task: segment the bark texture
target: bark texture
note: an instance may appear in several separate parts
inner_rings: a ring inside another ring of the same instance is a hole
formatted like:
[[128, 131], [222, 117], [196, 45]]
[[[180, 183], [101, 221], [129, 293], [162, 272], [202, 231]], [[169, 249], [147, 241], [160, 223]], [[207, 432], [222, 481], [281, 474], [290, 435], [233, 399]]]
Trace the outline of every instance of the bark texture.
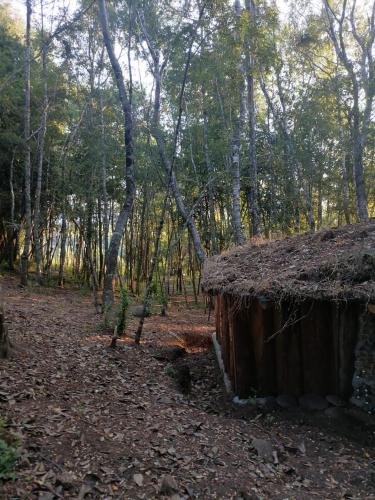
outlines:
[[208, 197], [209, 219], [210, 240], [211, 244], [211, 253], [214, 254], [218, 253], [218, 249], [216, 231], [215, 215], [214, 196], [214, 190], [213, 179], [214, 175], [213, 166], [210, 159], [208, 143], [208, 117], [205, 109], [203, 112], [203, 120], [204, 142], [204, 153], [207, 172], [208, 179], [207, 186]]
[[37, 178], [34, 205], [34, 218], [33, 231], [34, 247], [35, 267], [36, 275], [38, 282], [41, 282], [42, 247], [40, 233], [40, 208], [42, 185], [43, 166], [44, 156], [44, 147], [47, 128], [48, 93], [47, 76], [47, 46], [44, 39], [43, 14], [43, 0], [41, 0], [41, 18], [42, 22], [41, 31], [42, 53], [42, 66], [43, 88], [43, 105], [39, 136], [38, 137], [38, 157]]
[[[359, 220], [363, 222], [368, 221], [368, 204], [364, 177], [363, 156], [367, 141], [375, 91], [375, 66], [373, 58], [373, 53], [375, 38], [375, 1], [372, 5], [372, 11], [368, 18], [368, 24], [366, 33], [359, 33], [355, 17], [356, 7], [356, 0], [352, 2], [352, 9], [348, 13], [348, 0], [343, 1], [340, 13], [336, 14], [331, 7], [327, 0], [323, 0], [326, 14], [328, 33], [334, 45], [337, 57], [345, 69], [350, 80], [352, 89], [352, 104], [350, 125], [351, 131], [354, 182], [356, 191], [357, 212]], [[345, 26], [348, 21], [350, 31], [359, 51], [359, 72], [356, 71], [356, 64], [350, 59], [345, 33]], [[363, 111], [361, 111], [360, 100], [363, 100]]]
[[241, 144], [241, 136], [243, 128], [246, 108], [244, 83], [243, 78], [243, 71], [241, 67], [240, 72], [239, 90], [240, 104], [239, 115], [234, 125], [231, 148], [231, 162], [232, 184], [232, 192], [233, 198], [232, 215], [235, 240], [236, 244], [241, 245], [245, 243], [245, 239], [241, 222], [240, 191], [240, 166]]
[[32, 229], [31, 210], [31, 157], [30, 134], [30, 100], [31, 96], [30, 81], [31, 59], [30, 33], [31, 27], [31, 14], [32, 16], [31, 0], [26, 0], [26, 20], [25, 43], [25, 100], [24, 123], [25, 158], [24, 159], [24, 191], [25, 213], [25, 237], [23, 250], [20, 261], [20, 276], [22, 285], [26, 286], [28, 282], [28, 267]]
[[[258, 197], [257, 159], [256, 150], [255, 110], [254, 89], [254, 66], [250, 48], [250, 41], [248, 35], [245, 39], [245, 61], [247, 90], [248, 112], [249, 142], [248, 144], [249, 162], [249, 179], [248, 198], [250, 210], [251, 228], [251, 236], [257, 236], [260, 232], [260, 221]], [[254, 23], [256, 12], [255, 5], [252, 0], [246, 0], [245, 4], [249, 17], [249, 24]]]
[[112, 41], [110, 35], [105, 0], [98, 0], [99, 10], [99, 19], [102, 30], [104, 41], [111, 64], [117, 87], [124, 117], [125, 161], [125, 171], [126, 187], [125, 200], [118, 217], [110, 241], [106, 255], [105, 264], [105, 270], [103, 294], [103, 307], [106, 312], [113, 304], [114, 279], [116, 275], [118, 255], [121, 241], [125, 227], [132, 209], [135, 197], [134, 166], [133, 143], [133, 129], [131, 101], [129, 100], [121, 67], [114, 52]]

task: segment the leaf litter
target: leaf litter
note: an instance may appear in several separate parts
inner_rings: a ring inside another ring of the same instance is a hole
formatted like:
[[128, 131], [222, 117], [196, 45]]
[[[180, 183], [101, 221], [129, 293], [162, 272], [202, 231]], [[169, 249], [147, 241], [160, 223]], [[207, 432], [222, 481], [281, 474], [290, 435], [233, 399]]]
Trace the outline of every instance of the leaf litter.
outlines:
[[[201, 310], [176, 303], [167, 317], [152, 316], [146, 321], [144, 340], [140, 348], [134, 348], [131, 339], [119, 340], [117, 350], [109, 349], [110, 337], [101, 333], [99, 316], [94, 313], [90, 299], [73, 290], [41, 289], [20, 290], [15, 279], [6, 276], [1, 285], [9, 316], [12, 339], [18, 347], [12, 359], [0, 363], [0, 415], [20, 443], [21, 455], [16, 468], [16, 480], [0, 483], [0, 497], [50, 500], [62, 498], [88, 499], [213, 498], [231, 499], [252, 498], [375, 498], [373, 431], [363, 427], [356, 432], [351, 425], [346, 435], [328, 426], [324, 414], [310, 416], [298, 409], [259, 412], [255, 407], [236, 407], [227, 397], [209, 340], [213, 327]], [[191, 390], [183, 395], [166, 368], [176, 356], [177, 348], [187, 351], [181, 354], [191, 373]], [[130, 321], [129, 332], [135, 331], [136, 319]]]

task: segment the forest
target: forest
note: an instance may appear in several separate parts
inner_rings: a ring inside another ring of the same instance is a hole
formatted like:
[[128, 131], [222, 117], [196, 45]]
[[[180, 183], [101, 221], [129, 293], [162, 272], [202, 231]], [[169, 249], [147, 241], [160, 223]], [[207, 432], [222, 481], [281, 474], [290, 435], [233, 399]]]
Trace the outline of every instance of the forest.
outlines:
[[[0, 358], [14, 351], [1, 369], [0, 392], [0, 420], [0, 453], [4, 445], [12, 463], [20, 463], [19, 488], [0, 456], [0, 492], [3, 478], [4, 498], [153, 498], [159, 496], [178, 498], [281, 498], [283, 488], [293, 488], [293, 498], [305, 498], [300, 492], [330, 498], [371, 498], [371, 479], [366, 479], [361, 491], [351, 477], [340, 483], [339, 476], [347, 467], [367, 474], [371, 453], [363, 448], [367, 440], [358, 429], [358, 443], [347, 445], [343, 457], [340, 438], [330, 448], [305, 457], [305, 445], [290, 444], [300, 420], [274, 420], [266, 414], [262, 439], [248, 438], [263, 461], [261, 470], [241, 459], [242, 410], [218, 406], [225, 397], [211, 346], [214, 300], [201, 292], [204, 263], [234, 248], [337, 228], [361, 225], [368, 234], [375, 217], [375, 1], [367, 0], [0, 0], [0, 304]], [[179, 446], [189, 447], [189, 437], [217, 442], [214, 452], [193, 457], [194, 447], [183, 453], [164, 442], [145, 452], [141, 434], [142, 419], [154, 438], [166, 441], [167, 422], [152, 398], [156, 391], [173, 400]], [[25, 440], [46, 432], [50, 441], [13, 457], [12, 438], [4, 439], [8, 426]], [[123, 401], [130, 407], [126, 422], [141, 418], [126, 440], [124, 427], [106, 421], [108, 415], [121, 415]], [[328, 472], [326, 482], [299, 471], [300, 456]], [[268, 425], [285, 436], [284, 451], [268, 450]], [[114, 465], [125, 441], [129, 449], [140, 440], [138, 452]], [[70, 392], [79, 417], [64, 414]], [[112, 442], [116, 443], [101, 462], [96, 448]], [[189, 369], [178, 359], [188, 352], [197, 355]], [[102, 406], [85, 396], [90, 390], [102, 393]], [[186, 479], [195, 459], [205, 470]], [[90, 467], [83, 464], [86, 445], [95, 458]], [[129, 374], [123, 396], [118, 395], [124, 370]], [[177, 380], [178, 392], [170, 397], [170, 378]], [[374, 282], [374, 263], [366, 281], [369, 290]], [[241, 481], [250, 466], [252, 486]], [[313, 422], [310, 440], [316, 444], [318, 430]], [[219, 467], [226, 473], [224, 480], [211, 471]], [[77, 447], [75, 457], [65, 456], [69, 447]], [[347, 440], [349, 419], [341, 425]], [[225, 414], [234, 418], [228, 431]], [[69, 370], [77, 376], [73, 384], [68, 375]], [[145, 453], [153, 465], [144, 465]], [[359, 456], [369, 457], [364, 467]]]
[[140, 294], [150, 280], [151, 290], [167, 296], [172, 286], [179, 291], [188, 284], [198, 293], [200, 268], [204, 259], [256, 235], [266, 238], [370, 219], [375, 213], [375, 182], [373, 102], [374, 91], [374, 11], [367, 2], [279, 5], [271, 3], [189, 2], [139, 2], [81, 3], [74, 12], [61, 2], [26, 2], [25, 19], [5, 1], [1, 7], [1, 197], [0, 258], [2, 267], [20, 267], [22, 283], [26, 283], [31, 269], [37, 281], [54, 277], [61, 287], [69, 276], [100, 290], [104, 287], [104, 305], [111, 303], [113, 280], [120, 278], [130, 292]]

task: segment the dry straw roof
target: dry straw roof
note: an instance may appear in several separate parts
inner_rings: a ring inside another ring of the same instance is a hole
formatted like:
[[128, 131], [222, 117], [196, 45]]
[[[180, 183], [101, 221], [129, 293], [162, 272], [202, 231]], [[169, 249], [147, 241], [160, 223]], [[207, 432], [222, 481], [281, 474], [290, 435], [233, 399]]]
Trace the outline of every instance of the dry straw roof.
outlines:
[[269, 241], [257, 240], [240, 247], [236, 247], [225, 253], [208, 259], [204, 266], [202, 278], [202, 284], [205, 291], [210, 294], [225, 293], [243, 297], [262, 296], [277, 300], [285, 298], [303, 299], [307, 298], [345, 300], [357, 300], [375, 302], [375, 221], [365, 224], [349, 225], [316, 233], [311, 233]]

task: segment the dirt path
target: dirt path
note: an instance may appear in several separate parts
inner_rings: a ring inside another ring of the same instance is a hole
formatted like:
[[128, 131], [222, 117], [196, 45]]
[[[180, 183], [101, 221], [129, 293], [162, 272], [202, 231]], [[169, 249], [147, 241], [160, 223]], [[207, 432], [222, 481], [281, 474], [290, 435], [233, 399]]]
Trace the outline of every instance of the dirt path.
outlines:
[[[213, 330], [201, 311], [194, 309], [173, 310], [168, 318], [152, 317], [147, 321], [144, 342], [138, 350], [129, 342], [120, 343], [116, 351], [108, 349], [109, 337], [100, 333], [100, 317], [93, 312], [90, 298], [77, 292], [52, 289], [20, 290], [15, 279], [2, 279], [2, 294], [9, 312], [13, 339], [20, 348], [11, 361], [0, 361], [0, 414], [20, 437], [23, 451], [17, 469], [17, 481], [0, 484], [0, 497], [5, 499], [106, 498], [140, 499], [163, 498], [160, 487], [164, 476], [164, 497], [183, 498], [253, 498], [297, 499], [326, 498], [375, 498], [375, 452], [364, 438], [361, 444], [326, 430], [321, 430], [304, 415], [289, 416], [282, 412], [260, 413], [254, 409], [237, 409], [228, 401], [222, 387], [213, 353], [209, 351], [192, 353], [188, 357], [193, 379], [190, 397], [182, 395], [168, 374], [167, 363], [158, 356], [162, 345], [181, 343], [186, 332], [204, 336]], [[252, 445], [253, 438], [266, 439], [277, 453], [278, 464], [273, 458], [261, 460]]]

